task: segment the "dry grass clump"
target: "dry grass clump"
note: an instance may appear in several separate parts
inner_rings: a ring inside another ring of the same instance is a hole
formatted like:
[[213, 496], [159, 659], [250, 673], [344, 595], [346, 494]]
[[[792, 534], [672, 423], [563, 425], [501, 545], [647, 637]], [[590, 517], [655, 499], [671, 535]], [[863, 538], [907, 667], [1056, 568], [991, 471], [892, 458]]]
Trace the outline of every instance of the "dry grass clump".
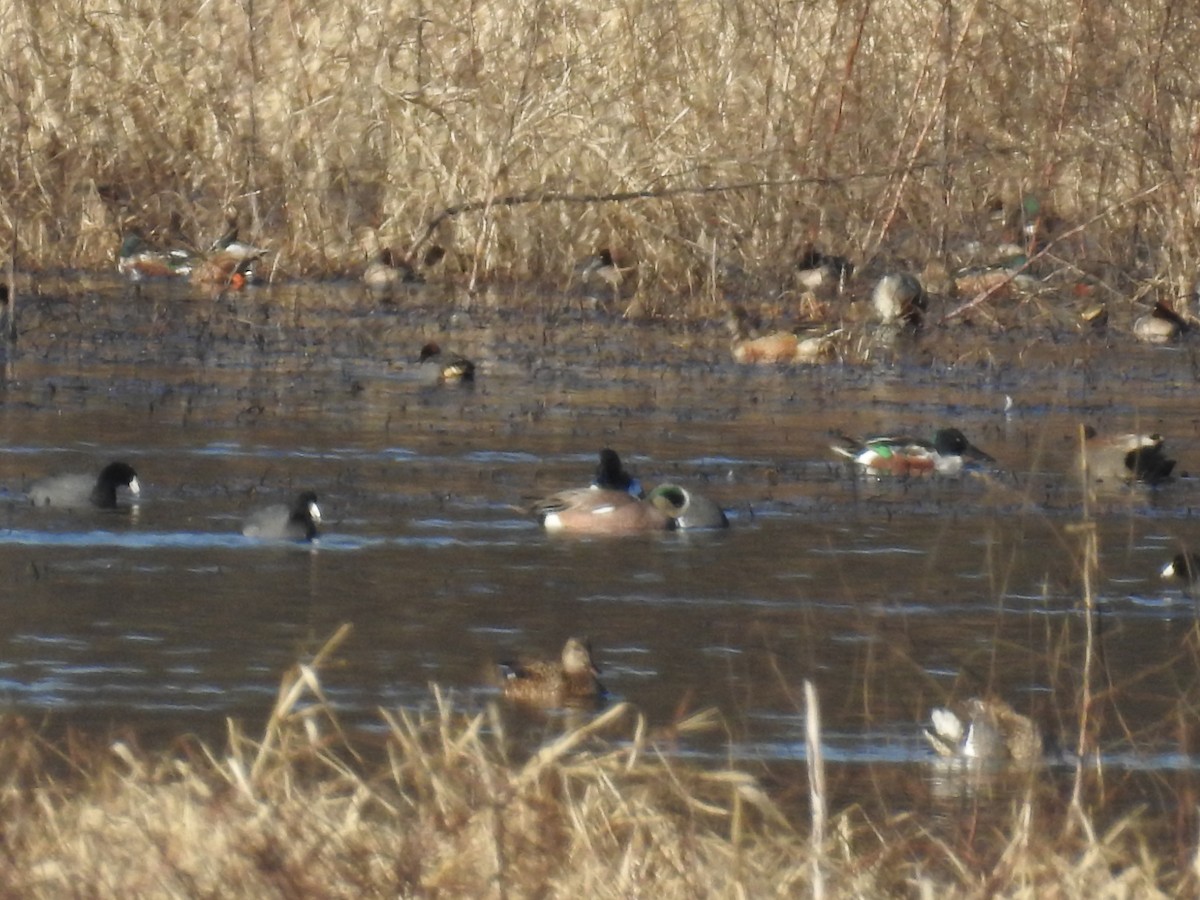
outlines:
[[[445, 264], [459, 276], [570, 279], [572, 260], [607, 245], [639, 264], [638, 276], [661, 292], [698, 292], [720, 278], [783, 276], [807, 239], [867, 261], [876, 257], [920, 267], [950, 237], [978, 237], [993, 244], [1030, 217], [1092, 223], [1069, 247], [1073, 261], [1182, 278], [1196, 267], [1199, 72], [1192, 63], [1199, 25], [1174, 7], [1055, 2], [838, 4], [728, 0], [674, 6], [627, 0], [588, 4], [527, 0], [462, 8], [409, 0], [353, 0], [156, 3], [145, 0], [18, 1], [0, 23], [7, 63], [0, 75], [0, 245], [14, 247], [20, 267], [109, 265], [121, 231], [133, 225], [164, 239], [205, 245], [221, 232], [228, 210], [241, 214], [244, 236], [277, 250], [281, 272], [318, 273], [357, 267], [377, 244], [411, 249], [428, 237], [451, 249]], [[1037, 211], [1021, 207], [1027, 194], [1038, 198]]]
[[812, 893], [845, 898], [917, 893], [929, 896], [1153, 896], [1191, 883], [1153, 854], [1131, 817], [1095, 839], [1072, 831], [1051, 842], [1027, 799], [1012, 812], [1009, 833], [941, 839], [907, 815], [878, 822], [856, 807], [832, 816], [826, 842], [816, 849], [749, 773], [680, 765], [659, 752], [639, 717], [623, 703], [523, 760], [509, 759], [496, 716], [458, 714], [437, 690], [430, 712], [384, 715], [386, 737], [382, 761], [366, 762], [352, 750], [325, 701], [315, 672], [332, 647], [285, 676], [277, 706], [260, 741], [232, 729], [224, 756], [189, 742], [182, 751], [146, 755], [119, 741], [108, 752], [68, 745], [62, 754], [10, 717], [0, 738], [5, 778], [0, 792], [5, 866], [0, 867], [0, 893], [6, 896], [269, 896], [618, 897], [791, 896]]

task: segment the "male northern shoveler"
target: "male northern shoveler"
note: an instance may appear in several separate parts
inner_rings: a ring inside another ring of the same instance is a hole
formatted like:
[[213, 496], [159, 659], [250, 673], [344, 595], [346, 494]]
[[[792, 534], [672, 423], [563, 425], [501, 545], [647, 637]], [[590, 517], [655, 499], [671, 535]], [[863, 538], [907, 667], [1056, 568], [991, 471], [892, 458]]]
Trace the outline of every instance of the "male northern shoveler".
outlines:
[[1160, 577], [1165, 580], [1176, 580], [1191, 585], [1200, 580], [1200, 554], [1191, 552], [1177, 554], [1160, 572]]
[[475, 374], [475, 367], [474, 363], [462, 356], [451, 352], [443, 351], [437, 343], [429, 342], [421, 347], [418, 358], [418, 364], [432, 363], [438, 367], [437, 383], [456, 383], [473, 382]]
[[213, 246], [205, 256], [195, 264], [190, 273], [192, 283], [205, 286], [238, 288], [257, 280], [256, 269], [258, 262], [271, 251], [264, 248], [259, 248], [238, 240], [236, 226], [232, 226]]
[[425, 281], [410, 263], [397, 255], [390, 249], [385, 248], [377, 252], [368, 264], [361, 279], [371, 290], [382, 293], [389, 291], [402, 284], [420, 284]]
[[781, 331], [760, 335], [755, 330], [745, 309], [740, 306], [734, 306], [726, 323], [732, 333], [731, 348], [734, 361], [742, 364], [819, 363], [833, 360], [837, 356], [834, 339], [839, 332], [835, 330], [824, 334], [802, 337], [793, 332]]
[[644, 494], [640, 480], [629, 473], [624, 467], [619, 455], [613, 449], [605, 448], [599, 452], [599, 461], [591, 487], [595, 489], [604, 489], [620, 491], [624, 491], [637, 498], [641, 498]]
[[618, 536], [676, 529], [676, 517], [687, 507], [688, 495], [682, 488], [674, 485], [659, 485], [641, 500], [626, 491], [590, 487], [562, 491], [534, 503], [530, 510], [547, 531], [591, 535]]
[[892, 324], [900, 322], [915, 326], [920, 324], [927, 305], [926, 295], [920, 281], [913, 275], [906, 273], [884, 275], [875, 286], [872, 296], [872, 303], [877, 317], [883, 324]]
[[129, 234], [124, 237], [119, 252], [117, 267], [119, 273], [133, 281], [140, 281], [150, 278], [159, 278], [185, 276], [190, 273], [195, 260], [192, 254], [185, 250], [174, 250], [166, 251], [153, 248], [139, 234]]
[[1084, 456], [1089, 477], [1098, 481], [1117, 481], [1155, 484], [1168, 480], [1177, 461], [1167, 457], [1162, 436], [1157, 434], [1142, 434], [1134, 433], [1100, 437], [1090, 425], [1085, 429]]
[[925, 737], [940, 756], [978, 763], [1009, 763], [1026, 767], [1036, 765], [1044, 755], [1044, 744], [1040, 731], [1031, 719], [1015, 711], [1003, 700], [972, 698], [965, 703], [961, 715], [947, 708], [937, 708], [931, 711], [931, 726], [924, 730]]
[[82, 508], [91, 506], [103, 509], [114, 509], [118, 506], [117, 491], [118, 487], [126, 487], [135, 496], [140, 493], [140, 484], [134, 469], [126, 462], [114, 461], [105, 466], [98, 475], [86, 474], [65, 474], [47, 477], [34, 482], [29, 489], [29, 497], [32, 504], [39, 507]]
[[590, 643], [573, 637], [566, 641], [559, 660], [527, 660], [500, 663], [503, 676], [502, 689], [504, 697], [515, 702], [545, 707], [561, 707], [565, 706], [584, 707], [597, 705], [604, 701], [607, 692], [598, 680], [599, 670], [593, 661]]
[[956, 475], [963, 471], [967, 461], [992, 462], [993, 457], [970, 443], [958, 428], [947, 428], [937, 431], [932, 442], [908, 437], [873, 437], [861, 441], [838, 434], [839, 443], [830, 446], [833, 451], [853, 461], [865, 469], [875, 474], [916, 475], [932, 472], [943, 475]]
[[243, 528], [243, 535], [253, 538], [304, 541], [311, 541], [317, 537], [321, 516], [316, 494], [311, 491], [305, 491], [297, 495], [290, 505], [275, 504], [253, 512], [246, 518]]

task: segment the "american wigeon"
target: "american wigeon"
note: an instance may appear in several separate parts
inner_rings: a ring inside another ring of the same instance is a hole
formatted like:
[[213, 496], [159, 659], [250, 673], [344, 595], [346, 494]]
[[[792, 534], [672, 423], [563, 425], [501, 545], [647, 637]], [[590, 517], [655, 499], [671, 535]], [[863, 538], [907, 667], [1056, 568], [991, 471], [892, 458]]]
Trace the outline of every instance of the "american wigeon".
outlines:
[[562, 491], [534, 503], [530, 510], [546, 531], [588, 535], [616, 536], [670, 530], [677, 527], [676, 517], [687, 507], [688, 493], [676, 485], [658, 485], [642, 500], [625, 491], [589, 487]]
[[910, 475], [933, 473], [944, 475], [955, 475], [961, 473], [969, 461], [986, 462], [994, 461], [990, 455], [970, 443], [958, 428], [945, 428], [937, 431], [932, 442], [908, 437], [875, 437], [859, 440], [842, 435], [837, 436], [837, 443], [830, 446], [834, 452], [849, 459], [869, 472], [877, 474]]
[[317, 535], [321, 516], [316, 493], [305, 490], [296, 496], [291, 505], [277, 504], [260, 509], [247, 516], [242, 531], [246, 537], [274, 540], [312, 541]]
[[99, 475], [83, 474], [65, 474], [47, 477], [34, 482], [29, 488], [29, 495], [32, 505], [68, 508], [93, 507], [111, 509], [117, 507], [117, 488], [126, 486], [132, 495], [140, 494], [140, 485], [135, 471], [127, 462], [111, 462], [101, 470]]
[[810, 364], [831, 361], [836, 357], [836, 347], [834, 341], [837, 331], [805, 336], [786, 331], [777, 331], [761, 335], [755, 330], [745, 309], [734, 305], [726, 322], [731, 333], [731, 351], [735, 362], [742, 364], [769, 364], [792, 363]]
[[1176, 463], [1166, 455], [1163, 438], [1157, 434], [1145, 434], [1131, 433], [1102, 437], [1089, 425], [1085, 429], [1084, 456], [1089, 478], [1099, 481], [1141, 482], [1148, 484], [1156, 484], [1169, 479]]
[[525, 660], [500, 664], [503, 675], [502, 689], [504, 697], [515, 702], [545, 707], [582, 706], [595, 706], [602, 702], [607, 693], [598, 680], [599, 670], [593, 660], [590, 645], [585, 641], [572, 637], [566, 641], [559, 660]]
[[931, 725], [924, 730], [925, 737], [940, 756], [982, 763], [1010, 763], [1020, 766], [1032, 766], [1043, 758], [1044, 744], [1040, 731], [1031, 719], [1015, 711], [1002, 700], [973, 698], [964, 703], [961, 714], [945, 708], [935, 708], [931, 713]]
[[475, 374], [475, 364], [459, 354], [442, 350], [436, 342], [427, 342], [421, 349], [418, 355], [418, 363], [422, 365], [431, 364], [437, 368], [437, 379], [439, 383], [456, 383], [473, 382]]
[[917, 277], [908, 273], [896, 273], [883, 276], [877, 283], [872, 294], [872, 303], [877, 319], [884, 324], [894, 324], [900, 322], [915, 326], [920, 324], [927, 305], [925, 292]]
[[1149, 343], [1166, 343], [1172, 341], [1182, 333], [1189, 329], [1189, 323], [1166, 303], [1158, 301], [1151, 312], [1136, 319], [1133, 324], [1133, 333], [1138, 340]]
[[597, 489], [606, 489], [626, 492], [640, 499], [644, 494], [640, 480], [629, 473], [625, 468], [618, 454], [610, 448], [603, 448], [599, 454], [599, 461], [591, 487]]

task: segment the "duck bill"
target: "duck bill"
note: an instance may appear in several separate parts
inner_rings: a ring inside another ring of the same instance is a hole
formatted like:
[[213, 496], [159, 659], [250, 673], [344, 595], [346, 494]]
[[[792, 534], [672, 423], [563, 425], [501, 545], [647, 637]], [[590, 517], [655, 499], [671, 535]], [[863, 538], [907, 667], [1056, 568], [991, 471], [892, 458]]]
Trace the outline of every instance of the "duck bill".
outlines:
[[962, 455], [965, 457], [978, 462], [995, 462], [995, 459], [990, 454], [969, 443]]

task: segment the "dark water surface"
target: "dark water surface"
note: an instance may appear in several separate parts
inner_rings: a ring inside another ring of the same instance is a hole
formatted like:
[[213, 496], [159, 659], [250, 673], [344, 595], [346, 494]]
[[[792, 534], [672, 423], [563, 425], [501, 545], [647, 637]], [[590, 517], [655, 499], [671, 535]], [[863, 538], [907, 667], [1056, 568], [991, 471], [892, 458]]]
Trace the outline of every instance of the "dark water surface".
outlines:
[[[961, 326], [877, 347], [871, 364], [752, 370], [731, 364], [722, 324], [637, 324], [580, 313], [559, 297], [411, 295], [388, 307], [347, 283], [260, 288], [213, 300], [179, 286], [64, 280], [23, 299], [20, 344], [7, 358], [0, 408], [5, 438], [0, 454], [0, 693], [14, 708], [68, 722], [220, 734], [227, 715], [253, 726], [267, 715], [282, 672], [348, 621], [355, 630], [322, 683], [349, 723], [373, 724], [377, 708], [429, 704], [432, 681], [473, 707], [492, 698], [482, 685], [488, 662], [528, 651], [554, 654], [569, 634], [590, 635], [608, 688], [662, 726], [683, 709], [720, 708], [726, 729], [687, 741], [680, 752], [779, 763], [803, 759], [801, 680], [811, 678], [821, 693], [828, 758], [836, 763], [929, 763], [919, 727], [933, 705], [990, 691], [1033, 715], [1052, 738], [1073, 747], [1084, 636], [1080, 563], [1082, 500], [1073, 465], [1079, 425], [1163, 432], [1184, 476], [1160, 490], [1114, 490], [1092, 498], [1101, 543], [1101, 747], [1110, 770], [1192, 780], [1197, 686], [1195, 603], [1156, 574], [1181, 545], [1200, 546], [1197, 431], [1200, 427], [1194, 346], [1143, 348], [1126, 335], [992, 334]], [[706, 492], [730, 510], [729, 532], [589, 541], [549, 538], [518, 508], [528, 498], [588, 482], [599, 447], [614, 446], [645, 483], [671, 479]], [[998, 459], [996, 472], [954, 480], [886, 482], [850, 477], [828, 450], [830, 430], [928, 432], [953, 423]], [[132, 513], [62, 513], [29, 508], [22, 493], [36, 476], [93, 468], [120, 457], [137, 467], [145, 491]], [[239, 536], [242, 513], [304, 488], [318, 492], [326, 522], [314, 548], [257, 543]], [[431, 337], [478, 361], [475, 388], [438, 387], [413, 360]]]

